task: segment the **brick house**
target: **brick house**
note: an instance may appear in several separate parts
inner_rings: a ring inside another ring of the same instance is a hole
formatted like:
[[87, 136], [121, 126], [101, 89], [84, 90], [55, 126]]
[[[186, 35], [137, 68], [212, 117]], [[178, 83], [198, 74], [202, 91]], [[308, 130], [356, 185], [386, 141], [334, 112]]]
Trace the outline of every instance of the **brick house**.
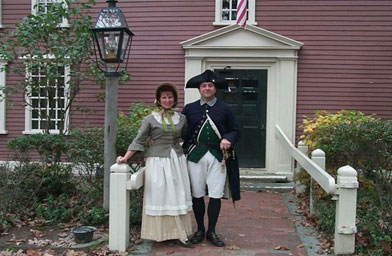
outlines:
[[[198, 98], [198, 90], [191, 89], [183, 90], [185, 81], [207, 69], [214, 69], [230, 81], [230, 91], [219, 92], [219, 96], [233, 106], [241, 127], [242, 137], [237, 147], [242, 167], [255, 167], [264, 169], [270, 172], [291, 174], [293, 169], [292, 162], [276, 140], [274, 132], [277, 123], [293, 142], [297, 137], [304, 115], [310, 116], [317, 110], [337, 111], [341, 109], [355, 109], [387, 119], [392, 118], [392, 1], [382, 0], [316, 0], [312, 1], [290, 0], [248, 0], [248, 25], [244, 29], [235, 24], [235, 12], [236, 0], [202, 0], [198, 1], [152, 0], [121, 0], [116, 4], [124, 13], [131, 30], [135, 34], [131, 50], [131, 57], [128, 67], [132, 79], [119, 87], [119, 109], [126, 112], [131, 102], [140, 101], [152, 104], [155, 85], [163, 81], [171, 81], [177, 84], [181, 93], [179, 107]], [[0, 102], [0, 155], [3, 161], [7, 152], [5, 142], [12, 138], [38, 132], [33, 126], [34, 119], [21, 100], [22, 95], [14, 95], [12, 106], [6, 106], [5, 102]], [[104, 120], [104, 104], [92, 96], [101, 90], [93, 84], [82, 90], [75, 104], [81, 102], [95, 109], [97, 113], [85, 115], [73, 108], [70, 112], [68, 125], [72, 127], [102, 127]], [[37, 1], [44, 3], [61, 0], [0, 0], [0, 30], [12, 26], [33, 11]], [[9, 86], [20, 79], [4, 72], [0, 74], [0, 86]], [[98, 1], [96, 10], [107, 5], [104, 1]], [[0, 65], [7, 65], [4, 61], [0, 60]], [[64, 79], [68, 76], [65, 70]]]

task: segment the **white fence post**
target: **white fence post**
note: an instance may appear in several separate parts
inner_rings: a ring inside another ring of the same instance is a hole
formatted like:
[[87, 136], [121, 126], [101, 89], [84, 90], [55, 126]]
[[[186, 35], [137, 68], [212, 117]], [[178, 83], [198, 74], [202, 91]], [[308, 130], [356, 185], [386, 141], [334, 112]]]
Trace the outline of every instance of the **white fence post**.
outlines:
[[355, 250], [355, 234], [357, 231], [355, 223], [356, 217], [356, 213], [357, 191], [359, 184], [357, 178], [357, 173], [355, 169], [348, 165], [338, 168], [337, 187], [338, 185], [338, 199], [336, 203], [335, 235], [335, 243], [334, 247], [336, 255], [345, 254], [353, 254]]
[[127, 250], [129, 243], [129, 213], [130, 195], [127, 189], [127, 183], [130, 178], [131, 173], [130, 172], [131, 168], [126, 164], [113, 164], [110, 169], [111, 173], [110, 178], [110, 191], [109, 224], [109, 250], [118, 251], [123, 252]]
[[[298, 150], [307, 155], [308, 150], [308, 146], [304, 143], [301, 141], [299, 141], [297, 146]], [[305, 186], [301, 184], [297, 181], [295, 183], [295, 187], [296, 193], [303, 193], [305, 189]], [[297, 162], [297, 167], [295, 171], [295, 175], [296, 174], [303, 168], [300, 163]]]
[[[325, 164], [326, 160], [325, 156], [325, 152], [320, 149], [315, 149], [317, 150], [312, 151], [311, 158], [318, 166], [324, 170], [325, 170]], [[311, 177], [310, 188], [310, 213], [313, 214], [315, 213], [314, 208], [313, 189], [312, 183], [312, 179]]]

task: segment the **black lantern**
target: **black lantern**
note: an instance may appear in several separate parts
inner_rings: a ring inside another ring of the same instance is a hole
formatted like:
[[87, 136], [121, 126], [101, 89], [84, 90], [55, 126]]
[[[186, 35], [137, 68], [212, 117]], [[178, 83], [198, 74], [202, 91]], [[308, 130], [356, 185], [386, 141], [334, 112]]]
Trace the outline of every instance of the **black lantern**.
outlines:
[[134, 35], [129, 29], [122, 11], [116, 7], [116, 0], [107, 0], [108, 7], [101, 9], [94, 26], [92, 30], [94, 44], [94, 48], [98, 48], [99, 55], [100, 59], [106, 63], [121, 63], [125, 60], [128, 62], [130, 47]]

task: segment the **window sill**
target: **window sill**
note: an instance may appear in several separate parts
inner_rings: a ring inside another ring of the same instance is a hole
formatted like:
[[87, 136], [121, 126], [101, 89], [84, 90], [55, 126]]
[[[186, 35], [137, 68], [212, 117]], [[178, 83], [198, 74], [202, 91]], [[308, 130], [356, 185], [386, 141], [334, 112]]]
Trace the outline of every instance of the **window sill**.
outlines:
[[[39, 134], [43, 134], [45, 133], [41, 130], [26, 130], [21, 133], [25, 135]], [[50, 134], [59, 134], [61, 133], [57, 130], [52, 130], [54, 131], [50, 131]]]
[[6, 130], [0, 130], [0, 135], [4, 135], [8, 134], [8, 131]]
[[[216, 26], [224, 26], [236, 24], [236, 22], [234, 21], [230, 22], [213, 22], [213, 25]], [[251, 23], [253, 22], [247, 22], [247, 24], [256, 26], [257, 24], [257, 22]]]

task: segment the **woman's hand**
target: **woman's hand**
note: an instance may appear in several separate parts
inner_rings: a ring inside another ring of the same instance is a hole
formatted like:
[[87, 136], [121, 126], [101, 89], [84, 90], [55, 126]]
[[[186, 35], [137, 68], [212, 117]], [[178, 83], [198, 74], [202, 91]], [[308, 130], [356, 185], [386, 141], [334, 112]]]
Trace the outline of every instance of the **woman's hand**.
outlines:
[[116, 160], [116, 161], [118, 164], [126, 162], [128, 160], [126, 158], [122, 156], [118, 156]]
[[118, 156], [116, 160], [116, 161], [118, 164], [127, 162], [128, 160], [129, 159], [134, 155], [135, 151], [131, 150], [129, 150], [129, 152], [128, 150], [124, 156]]

